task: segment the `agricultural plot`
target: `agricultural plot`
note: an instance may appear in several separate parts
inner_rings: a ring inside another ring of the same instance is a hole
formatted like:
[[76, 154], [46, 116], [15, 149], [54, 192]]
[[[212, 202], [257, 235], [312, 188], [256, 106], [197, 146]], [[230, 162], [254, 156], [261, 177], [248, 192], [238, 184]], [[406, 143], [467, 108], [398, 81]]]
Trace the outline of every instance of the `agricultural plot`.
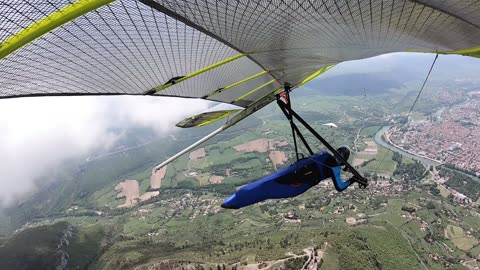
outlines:
[[480, 245], [477, 244], [476, 246], [469, 251], [471, 254], [479, 259], [480, 259]]
[[378, 146], [378, 152], [376, 156], [375, 155], [375, 160], [369, 163], [364, 167], [363, 166], [362, 170], [367, 171], [380, 173], [389, 175], [393, 175], [393, 171], [394, 171], [397, 163], [393, 160], [392, 161], [393, 153], [393, 152], [387, 149], [380, 146], [379, 148]]
[[360, 135], [365, 137], [368, 138], [373, 138], [374, 136], [381, 127], [382, 126], [370, 126], [363, 128], [360, 133]]
[[352, 163], [353, 166], [361, 166], [366, 163], [373, 159], [377, 156], [378, 152], [378, 148], [376, 144], [373, 140], [365, 140], [364, 142], [367, 146], [365, 149], [359, 152], [355, 153]]
[[462, 228], [458, 226], [451, 225], [447, 225], [445, 229], [445, 237], [454, 243], [459, 249], [467, 251], [468, 250], [475, 246], [478, 242], [475, 238], [467, 236]]

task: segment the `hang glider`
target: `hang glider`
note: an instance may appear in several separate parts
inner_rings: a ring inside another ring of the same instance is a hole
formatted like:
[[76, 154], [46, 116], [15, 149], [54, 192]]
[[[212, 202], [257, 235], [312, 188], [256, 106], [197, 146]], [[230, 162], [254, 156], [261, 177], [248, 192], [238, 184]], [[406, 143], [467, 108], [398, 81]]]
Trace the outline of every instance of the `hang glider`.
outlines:
[[387, 0], [325, 1], [292, 0], [286, 1], [254, 0], [250, 1], [184, 0], [62, 0], [56, 1], [0, 0], [0, 98], [39, 96], [110, 95], [143, 95], [199, 98], [232, 104], [244, 108], [239, 112], [226, 112], [201, 116], [202, 120], [185, 123], [185, 127], [205, 125], [228, 116], [228, 121], [221, 129], [227, 128], [275, 100], [275, 96], [287, 82], [293, 90], [341, 62], [395, 52], [423, 52], [480, 57], [480, 1]]
[[321, 125], [326, 126], [332, 128], [337, 128], [338, 126], [336, 124], [332, 123], [326, 123]]

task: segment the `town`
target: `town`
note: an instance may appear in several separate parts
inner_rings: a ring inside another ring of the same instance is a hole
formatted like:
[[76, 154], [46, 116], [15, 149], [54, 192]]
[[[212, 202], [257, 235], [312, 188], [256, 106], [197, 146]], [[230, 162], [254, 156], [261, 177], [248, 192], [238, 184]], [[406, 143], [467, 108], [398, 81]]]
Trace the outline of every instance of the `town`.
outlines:
[[480, 145], [476, 142], [480, 136], [480, 95], [477, 93], [470, 95], [470, 99], [466, 102], [442, 110], [436, 115], [429, 116], [425, 119], [417, 121], [410, 121], [408, 126], [392, 127], [386, 135], [392, 143], [401, 148], [452, 166], [459, 169], [480, 175]]

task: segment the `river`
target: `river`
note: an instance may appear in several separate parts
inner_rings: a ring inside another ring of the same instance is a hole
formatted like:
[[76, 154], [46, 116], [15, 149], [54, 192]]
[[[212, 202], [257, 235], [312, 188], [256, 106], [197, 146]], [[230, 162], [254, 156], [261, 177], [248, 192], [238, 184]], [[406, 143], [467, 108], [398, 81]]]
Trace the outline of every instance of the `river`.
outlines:
[[438, 162], [424, 157], [407, 152], [404, 150], [396, 147], [388, 143], [384, 140], [382, 136], [390, 127], [391, 126], [384, 126], [375, 134], [374, 139], [376, 143], [392, 151], [400, 153], [403, 156], [420, 161], [428, 167], [429, 166], [437, 166], [442, 164]]

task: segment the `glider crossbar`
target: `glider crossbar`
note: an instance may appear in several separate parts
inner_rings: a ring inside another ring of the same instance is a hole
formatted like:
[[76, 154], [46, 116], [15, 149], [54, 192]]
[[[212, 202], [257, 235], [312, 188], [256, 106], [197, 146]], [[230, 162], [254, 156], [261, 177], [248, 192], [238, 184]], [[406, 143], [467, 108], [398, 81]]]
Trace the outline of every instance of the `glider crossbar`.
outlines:
[[[277, 99], [277, 103], [287, 117], [287, 118], [294, 118], [297, 120], [308, 130], [330, 151], [334, 154], [334, 156], [343, 162], [348, 170], [355, 176], [355, 181], [359, 183], [360, 188], [365, 188], [369, 185], [367, 179], [362, 176], [351, 164], [338, 153], [334, 147], [333, 147], [317, 132], [302, 118], [290, 107], [292, 106], [287, 104], [281, 99], [281, 95], [276, 95]], [[285, 87], [286, 91], [290, 89], [289, 87]], [[310, 148], [309, 151], [313, 156], [313, 153]], [[306, 141], [304, 141], [307, 147]]]

